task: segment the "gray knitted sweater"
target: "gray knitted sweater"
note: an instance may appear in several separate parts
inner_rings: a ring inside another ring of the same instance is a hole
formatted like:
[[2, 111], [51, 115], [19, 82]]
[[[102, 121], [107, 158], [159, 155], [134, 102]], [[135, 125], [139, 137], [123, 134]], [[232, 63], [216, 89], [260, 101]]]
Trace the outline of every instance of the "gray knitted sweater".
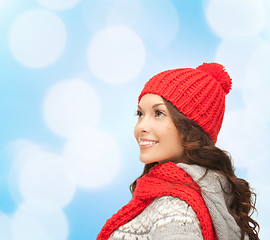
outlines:
[[[179, 198], [170, 196], [163, 196], [156, 199], [138, 215], [134, 218], [114, 231], [109, 238], [109, 240], [172, 240], [182, 239], [185, 240], [191, 239], [198, 240], [203, 238], [199, 221], [191, 206], [190, 206]], [[200, 186], [203, 198], [211, 216], [218, 240], [239, 240], [241, 237], [240, 230], [232, 215], [228, 212], [227, 207], [230, 200], [229, 196], [226, 195], [222, 189], [227, 189], [227, 183], [223, 176], [213, 171], [209, 171], [203, 179], [199, 180], [205, 174], [205, 168], [195, 165], [190, 165], [179, 163], [177, 165], [188, 173], [198, 184]], [[248, 240], [247, 235], [244, 240]]]

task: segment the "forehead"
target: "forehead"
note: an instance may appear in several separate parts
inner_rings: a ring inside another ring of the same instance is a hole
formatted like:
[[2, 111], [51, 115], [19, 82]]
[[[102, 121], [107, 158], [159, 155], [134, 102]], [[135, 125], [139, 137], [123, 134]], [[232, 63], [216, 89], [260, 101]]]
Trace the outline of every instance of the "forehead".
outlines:
[[164, 103], [164, 102], [161, 96], [157, 95], [158, 94], [153, 94], [149, 93], [144, 95], [143, 95], [141, 99], [140, 100], [139, 105], [145, 105], [150, 104], [148, 105], [159, 103]]

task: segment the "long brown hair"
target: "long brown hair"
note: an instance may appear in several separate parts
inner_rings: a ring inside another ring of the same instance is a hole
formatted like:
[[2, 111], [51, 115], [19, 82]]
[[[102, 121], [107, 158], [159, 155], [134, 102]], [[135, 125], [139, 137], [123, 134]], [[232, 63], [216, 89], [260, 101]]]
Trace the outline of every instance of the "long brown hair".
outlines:
[[[213, 170], [225, 176], [231, 187], [229, 193], [232, 197], [232, 200], [228, 208], [241, 230], [241, 239], [244, 239], [245, 234], [249, 235], [249, 240], [258, 239], [259, 225], [251, 216], [256, 209], [255, 207], [256, 199], [256, 194], [251, 189], [248, 182], [241, 178], [237, 178], [234, 172], [235, 170], [229, 153], [219, 148], [214, 145], [206, 132], [196, 123], [187, 118], [175, 107], [168, 101], [163, 98], [164, 102], [181, 137], [183, 147], [185, 148], [184, 159], [185, 163], [194, 164]], [[155, 162], [150, 164], [145, 164], [144, 170], [142, 174], [139, 178], [145, 174], [147, 174], [152, 167], [159, 163]], [[130, 190], [133, 195], [138, 177], [130, 186]], [[183, 162], [182, 158], [181, 162]]]

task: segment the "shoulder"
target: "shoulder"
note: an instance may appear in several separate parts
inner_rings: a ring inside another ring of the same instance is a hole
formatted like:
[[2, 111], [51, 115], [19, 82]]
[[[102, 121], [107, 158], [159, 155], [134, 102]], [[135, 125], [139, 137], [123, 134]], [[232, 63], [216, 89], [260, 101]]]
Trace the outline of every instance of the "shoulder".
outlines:
[[190, 206], [184, 201], [177, 197], [169, 196], [163, 196], [157, 198], [138, 215], [134, 218], [125, 224], [119, 227], [112, 235], [110, 239], [153, 239], [158, 240], [171, 239], [169, 240], [178, 239], [196, 239], [200, 240], [203, 239], [201, 231], [201, 227], [198, 219], [196, 215], [191, 206]]
[[147, 207], [135, 218], [121, 228], [134, 228], [135, 226], [139, 227], [139, 232], [149, 234], [152, 238], [150, 239], [167, 239], [169, 233], [170, 238], [174, 235], [179, 237], [180, 235], [183, 236], [187, 235], [188, 237], [192, 237], [190, 233], [194, 234], [197, 236], [201, 236], [201, 227], [198, 219], [193, 209], [184, 201], [177, 197], [169, 196], [163, 196], [157, 198]]
[[184, 201], [177, 197], [169, 196], [164, 196], [154, 200], [148, 207], [148, 209], [144, 209], [149, 211], [149, 216], [154, 224], [154, 227], [157, 227], [162, 228], [173, 222], [180, 226], [181, 225], [186, 225], [184, 226], [191, 225], [196, 226], [198, 227], [198, 231], [201, 232], [200, 225], [199, 221], [196, 215], [196, 214], [190, 205], [189, 205]]
[[184, 201], [177, 197], [169, 196], [163, 196], [158, 198], [157, 198], [144, 210], [147, 210], [152, 213], [156, 211], [159, 214], [150, 214], [152, 219], [158, 220], [155, 218], [161, 218], [159, 219], [171, 217], [185, 216], [190, 217], [196, 215], [192, 208]]
[[200, 224], [195, 212], [189, 204], [177, 197], [168, 196], [164, 196], [157, 199], [149, 206], [149, 210], [153, 212], [150, 215], [152, 223], [153, 223], [150, 235], [151, 235], [152, 239], [162, 240], [165, 239], [203, 239]]

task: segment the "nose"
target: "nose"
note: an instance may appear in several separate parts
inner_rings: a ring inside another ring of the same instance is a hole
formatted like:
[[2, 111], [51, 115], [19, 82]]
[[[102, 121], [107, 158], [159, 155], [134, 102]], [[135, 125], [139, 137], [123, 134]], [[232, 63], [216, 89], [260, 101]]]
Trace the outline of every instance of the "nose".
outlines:
[[136, 125], [136, 129], [137, 127], [138, 132], [146, 132], [144, 133], [150, 132], [151, 128], [151, 122], [148, 117], [144, 117], [144, 118], [139, 119]]

